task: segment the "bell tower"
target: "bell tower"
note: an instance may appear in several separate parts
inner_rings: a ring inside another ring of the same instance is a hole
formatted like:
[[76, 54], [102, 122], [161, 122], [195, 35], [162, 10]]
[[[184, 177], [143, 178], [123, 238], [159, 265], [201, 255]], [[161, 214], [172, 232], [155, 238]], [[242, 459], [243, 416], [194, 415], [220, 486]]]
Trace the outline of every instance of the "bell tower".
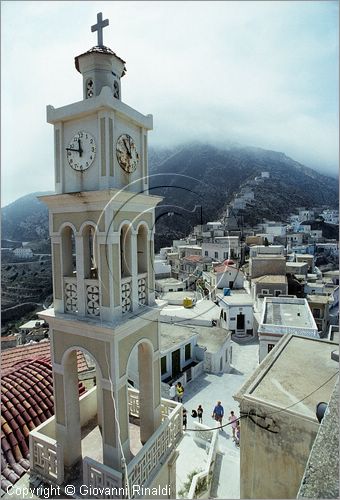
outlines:
[[[155, 208], [162, 198], [148, 195], [147, 132], [152, 129], [152, 115], [144, 116], [121, 101], [121, 78], [125, 73], [125, 62], [103, 44], [102, 28], [108, 25], [108, 20], [103, 21], [101, 12], [91, 31], [98, 31], [98, 44], [75, 59], [76, 69], [83, 75], [83, 100], [58, 108], [47, 106], [47, 121], [54, 126], [55, 195], [39, 197], [48, 205], [52, 250], [54, 307], [39, 314], [50, 324], [50, 331], [54, 380], [55, 416], [55, 434], [65, 473], [78, 462], [86, 462], [87, 472], [90, 463], [82, 456], [81, 433], [85, 415], [79, 404], [76, 351], [80, 350], [91, 355], [96, 365], [96, 391], [97, 421], [101, 431], [103, 465], [115, 471], [118, 478], [125, 474], [121, 463], [128, 464], [134, 458], [130, 448], [128, 373], [128, 363], [134, 350], [138, 352], [136, 358], [139, 368], [139, 403], [140, 441], [144, 446], [162, 424], [160, 384], [160, 341], [158, 324], [159, 308], [155, 302], [153, 261]], [[168, 467], [169, 481], [174, 485], [175, 461], [172, 457], [173, 465]], [[176, 432], [179, 437], [182, 433], [179, 413]], [[94, 473], [84, 472], [84, 479], [90, 480]]]

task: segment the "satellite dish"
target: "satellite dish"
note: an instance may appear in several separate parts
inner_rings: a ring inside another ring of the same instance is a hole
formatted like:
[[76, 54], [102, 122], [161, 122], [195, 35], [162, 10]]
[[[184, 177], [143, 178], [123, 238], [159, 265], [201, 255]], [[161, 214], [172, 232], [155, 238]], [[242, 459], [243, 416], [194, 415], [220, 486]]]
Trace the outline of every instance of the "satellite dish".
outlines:
[[321, 402], [317, 404], [316, 409], [316, 415], [319, 422], [320, 424], [324, 416], [326, 410], [328, 406], [328, 404], [324, 402]]

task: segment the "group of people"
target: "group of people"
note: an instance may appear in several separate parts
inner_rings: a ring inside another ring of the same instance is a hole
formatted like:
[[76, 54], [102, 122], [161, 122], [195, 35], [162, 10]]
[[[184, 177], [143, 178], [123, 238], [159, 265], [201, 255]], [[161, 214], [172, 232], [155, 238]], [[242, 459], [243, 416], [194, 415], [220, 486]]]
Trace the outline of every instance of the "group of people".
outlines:
[[[236, 446], [239, 446], [240, 440], [240, 423], [234, 412], [235, 411], [231, 411], [228, 419], [230, 423], [232, 431], [232, 436], [234, 443], [235, 441]], [[212, 417], [220, 424], [220, 428], [222, 428], [222, 422], [224, 415], [224, 409], [220, 401], [219, 400], [213, 410]]]
[[[235, 411], [231, 411], [228, 419], [231, 426], [232, 432], [232, 437], [234, 442], [237, 447], [240, 443], [240, 423], [234, 412]], [[175, 385], [171, 384], [169, 391], [169, 395], [171, 400], [176, 400], [176, 396], [178, 402], [182, 403], [184, 394], [184, 388], [180, 381]], [[221, 403], [221, 401], [217, 401], [217, 403], [213, 410], [212, 417], [215, 421], [219, 422], [221, 428], [223, 427], [222, 423], [224, 415], [224, 409]], [[191, 413], [192, 418], [198, 418], [198, 423], [203, 423], [203, 409], [202, 405], [199, 405], [196, 411], [194, 408]], [[184, 407], [183, 412], [183, 427], [185, 431], [187, 428], [187, 411]]]

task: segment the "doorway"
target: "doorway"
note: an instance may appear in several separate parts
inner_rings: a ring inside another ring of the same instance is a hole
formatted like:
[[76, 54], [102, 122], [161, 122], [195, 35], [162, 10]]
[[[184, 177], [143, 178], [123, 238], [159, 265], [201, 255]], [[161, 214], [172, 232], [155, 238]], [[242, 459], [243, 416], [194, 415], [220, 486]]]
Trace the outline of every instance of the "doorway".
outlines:
[[245, 315], [242, 313], [241, 313], [237, 315], [237, 327], [236, 325], [237, 330], [244, 330], [245, 326]]
[[180, 349], [176, 350], [177, 351], [172, 352], [172, 378], [176, 378], [180, 373]]

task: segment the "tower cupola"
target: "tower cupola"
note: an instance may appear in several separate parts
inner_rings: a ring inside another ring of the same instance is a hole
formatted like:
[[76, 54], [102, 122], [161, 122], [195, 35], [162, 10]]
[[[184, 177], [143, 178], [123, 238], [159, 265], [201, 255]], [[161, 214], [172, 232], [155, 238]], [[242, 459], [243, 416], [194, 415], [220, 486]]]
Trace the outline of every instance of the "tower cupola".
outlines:
[[96, 45], [86, 52], [80, 55], [75, 57], [75, 67], [83, 76], [83, 96], [84, 100], [99, 95], [103, 87], [107, 86], [112, 90], [112, 94], [114, 98], [121, 100], [121, 79], [126, 72], [125, 61], [119, 57], [109, 48], [103, 45], [103, 28], [109, 25], [108, 19], [102, 21], [102, 13], [97, 13], [97, 23], [90, 28], [92, 32], [97, 31], [98, 40]]

